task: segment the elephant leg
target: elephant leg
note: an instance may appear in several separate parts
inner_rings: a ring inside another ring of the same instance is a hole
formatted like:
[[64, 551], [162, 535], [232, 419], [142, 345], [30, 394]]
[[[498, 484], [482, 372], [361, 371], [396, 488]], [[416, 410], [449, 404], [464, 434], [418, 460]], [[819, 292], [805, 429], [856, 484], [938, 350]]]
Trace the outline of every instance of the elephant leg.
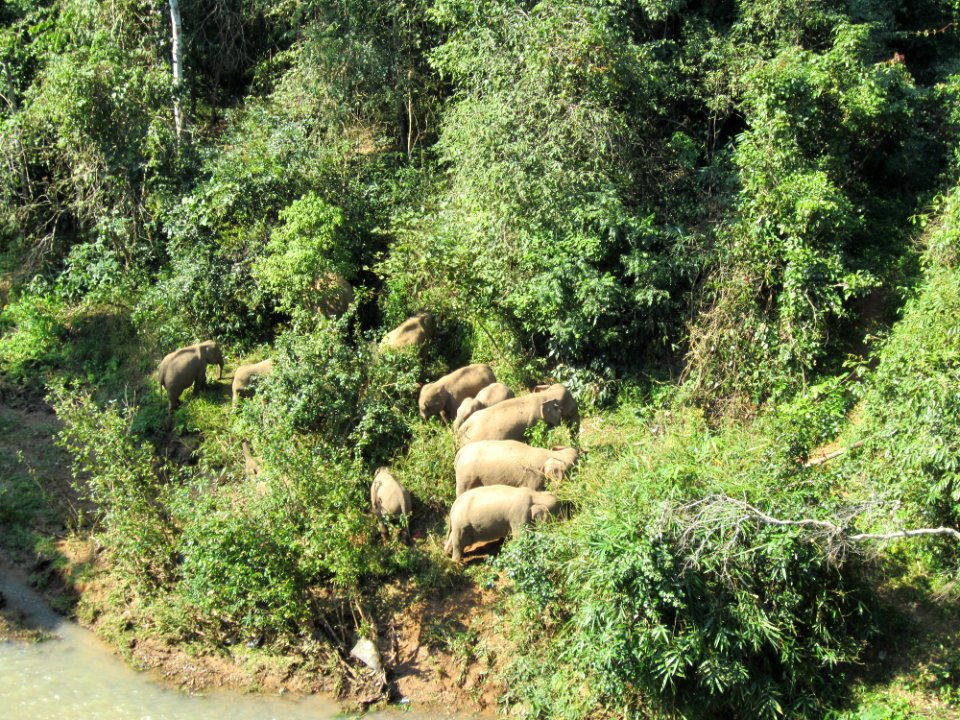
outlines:
[[447, 541], [444, 548], [445, 552], [455, 561], [459, 562], [462, 558], [463, 542], [463, 533], [462, 529], [456, 528], [451, 528]]

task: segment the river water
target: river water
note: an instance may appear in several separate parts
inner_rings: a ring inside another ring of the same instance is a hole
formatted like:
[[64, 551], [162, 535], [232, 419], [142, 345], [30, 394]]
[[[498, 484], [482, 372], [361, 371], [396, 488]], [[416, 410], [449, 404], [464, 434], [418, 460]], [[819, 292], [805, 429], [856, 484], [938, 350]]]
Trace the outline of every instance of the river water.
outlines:
[[[8, 606], [26, 613], [30, 623], [51, 634], [52, 638], [42, 642], [0, 641], [0, 720], [322, 720], [340, 716], [339, 706], [332, 701], [316, 696], [305, 697], [248, 695], [220, 690], [204, 695], [189, 695], [128, 667], [89, 631], [61, 618], [47, 608], [40, 597], [0, 565], [0, 589]], [[375, 717], [398, 717], [397, 713], [386, 713]]]

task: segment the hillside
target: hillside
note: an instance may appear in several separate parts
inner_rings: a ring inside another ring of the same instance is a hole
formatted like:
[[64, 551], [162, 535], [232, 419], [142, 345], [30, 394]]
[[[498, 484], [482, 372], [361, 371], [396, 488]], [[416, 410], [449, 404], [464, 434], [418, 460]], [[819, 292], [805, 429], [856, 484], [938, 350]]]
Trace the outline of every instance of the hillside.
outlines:
[[[538, 718], [960, 718], [957, 585], [960, 531], [960, 10], [949, 2], [687, 2], [680, 0], [306, 2], [18, 0], [0, 6], [0, 444], [0, 548], [46, 589], [58, 609], [93, 627], [138, 666], [157, 666], [175, 682], [327, 691], [362, 707], [412, 701]], [[576, 465], [545, 476], [562, 509], [501, 543], [470, 548], [463, 563], [445, 553], [456, 490], [454, 462], [464, 435], [423, 409], [424, 386], [470, 363], [487, 363], [498, 380], [541, 415], [516, 437], [532, 448], [575, 447]], [[394, 530], [381, 537], [369, 492], [378, 468], [387, 466], [413, 497], [409, 545]], [[562, 383], [579, 407], [550, 418], [534, 393]], [[388, 333], [410, 317], [423, 326], [422, 343], [391, 349]], [[376, 643], [384, 669], [374, 673], [349, 653], [364, 637]], [[250, 396], [234, 398], [230, 386], [254, 371]]]

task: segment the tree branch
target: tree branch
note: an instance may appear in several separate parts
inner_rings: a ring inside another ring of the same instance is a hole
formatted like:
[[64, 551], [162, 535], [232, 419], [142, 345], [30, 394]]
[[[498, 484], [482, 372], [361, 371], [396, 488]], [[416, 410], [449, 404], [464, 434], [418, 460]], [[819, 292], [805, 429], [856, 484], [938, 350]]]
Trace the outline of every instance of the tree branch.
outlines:
[[[879, 533], [851, 533], [846, 526], [831, 521], [806, 518], [794, 520], [775, 517], [742, 500], [723, 495], [712, 495], [681, 506], [680, 512], [689, 518], [689, 523], [682, 535], [682, 542], [692, 550], [692, 563], [707, 547], [709, 541], [697, 535], [706, 530], [710, 536], [719, 533], [722, 547], [727, 551], [732, 551], [744, 522], [751, 522], [780, 527], [796, 527], [810, 530], [813, 538], [825, 542], [828, 555], [835, 558], [844, 556], [849, 552], [860, 552], [859, 544], [870, 541], [886, 541], [925, 536], [948, 536], [960, 542], [960, 530], [948, 527], [905, 529]], [[856, 508], [850, 513], [847, 523], [862, 512], [865, 508]]]
[[803, 465], [806, 467], [818, 466], [844, 454], [849, 451], [860, 447], [863, 445], [863, 441], [858, 441], [846, 447], [835, 450], [820, 457], [810, 459]]

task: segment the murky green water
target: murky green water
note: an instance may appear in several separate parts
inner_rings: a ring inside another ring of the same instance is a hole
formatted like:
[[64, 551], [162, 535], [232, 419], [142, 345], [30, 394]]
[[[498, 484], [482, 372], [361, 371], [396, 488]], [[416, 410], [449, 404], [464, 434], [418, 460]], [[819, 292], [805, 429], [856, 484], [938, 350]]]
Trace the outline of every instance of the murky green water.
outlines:
[[334, 702], [320, 697], [260, 696], [218, 691], [201, 696], [183, 693], [127, 666], [90, 632], [72, 623], [64, 621], [46, 608], [38, 596], [0, 567], [0, 589], [10, 606], [27, 613], [31, 622], [51, 633], [55, 637], [42, 643], [0, 642], [0, 720], [272, 720], [320, 720], [337, 716], [340, 710]]

